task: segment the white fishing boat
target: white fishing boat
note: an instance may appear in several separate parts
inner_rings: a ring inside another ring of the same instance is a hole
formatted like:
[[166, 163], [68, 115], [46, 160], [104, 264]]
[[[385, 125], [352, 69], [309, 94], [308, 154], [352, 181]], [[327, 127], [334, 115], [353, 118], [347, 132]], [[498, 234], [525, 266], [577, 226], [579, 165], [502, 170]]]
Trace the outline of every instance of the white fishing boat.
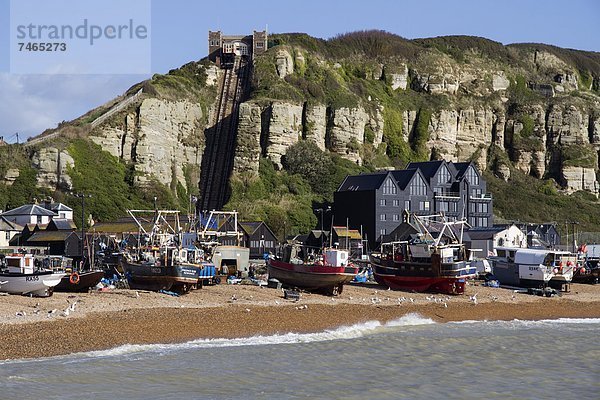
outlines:
[[55, 287], [67, 273], [61, 272], [57, 272], [47, 269], [41, 268], [36, 265], [34, 256], [30, 254], [14, 254], [5, 256], [4, 263], [4, 267], [0, 273], [0, 282], [6, 282], [0, 285], [0, 291], [12, 294], [29, 294], [37, 296], [50, 296], [54, 287]]
[[527, 287], [544, 287], [549, 286], [558, 288], [562, 288], [565, 284], [571, 283], [576, 262], [576, 255], [565, 251], [498, 247], [496, 250], [497, 255], [489, 258], [492, 264], [493, 273], [501, 284], [507, 285]]

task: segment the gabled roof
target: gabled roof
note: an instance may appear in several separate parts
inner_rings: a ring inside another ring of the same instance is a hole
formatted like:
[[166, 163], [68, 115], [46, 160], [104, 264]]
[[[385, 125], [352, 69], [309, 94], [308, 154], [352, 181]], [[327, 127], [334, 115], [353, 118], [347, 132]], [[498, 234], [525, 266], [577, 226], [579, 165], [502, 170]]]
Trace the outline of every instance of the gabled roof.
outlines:
[[361, 236], [359, 231], [358, 230], [348, 229], [345, 227], [338, 227], [334, 226], [333, 229], [335, 233], [336, 233], [338, 237], [347, 237], [351, 239], [361, 240]]
[[60, 211], [73, 211], [73, 209], [69, 207], [62, 203], [48, 203], [50, 204], [46, 204], [45, 207], [50, 210], [55, 212]]
[[63, 218], [53, 218], [48, 225], [47, 230], [66, 230], [71, 231], [77, 228], [73, 220], [71, 220]]
[[540, 234], [545, 234], [549, 232], [552, 229], [556, 230], [555, 226], [552, 224], [538, 224], [540, 225], [535, 225], [533, 226], [533, 230]]
[[397, 183], [397, 184], [401, 190], [404, 190], [408, 184], [413, 178], [416, 172], [417, 174], [419, 169], [407, 169], [403, 170], [397, 170], [391, 171], [392, 176], [393, 176]]
[[27, 215], [46, 216], [53, 217], [57, 215], [55, 213], [40, 206], [36, 204], [27, 204], [8, 211], [1, 214], [4, 216], [16, 216]]
[[238, 223], [240, 227], [246, 234], [251, 235], [259, 228], [262, 223], [262, 222], [258, 221], [255, 221], [251, 222], [242, 222]]
[[470, 165], [472, 165], [472, 162], [456, 162], [458, 163], [453, 163], [453, 164], [457, 171], [457, 175], [456, 178], [459, 179], [463, 177], [467, 170]]
[[61, 242], [66, 240], [70, 236], [74, 234], [79, 238], [79, 236], [76, 232], [70, 231], [66, 231], [40, 231], [33, 234], [27, 241], [29, 243], [36, 243], [57, 242]]
[[494, 235], [501, 231], [497, 230], [477, 230], [471, 229], [467, 232], [471, 240], [489, 240], [493, 239]]
[[3, 232], [10, 231], [21, 231], [23, 230], [23, 226], [21, 226], [13, 222], [9, 221], [4, 217], [0, 215], [0, 231], [5, 231]]
[[439, 169], [446, 162], [443, 160], [435, 160], [437, 161], [417, 162], [412, 162], [407, 165], [406, 169], [419, 169], [427, 180], [431, 180], [436, 173]]
[[388, 172], [377, 172], [379, 173], [364, 174], [347, 176], [340, 186], [337, 191], [339, 192], [348, 191], [365, 191], [376, 190], [381, 186], [388, 174]]

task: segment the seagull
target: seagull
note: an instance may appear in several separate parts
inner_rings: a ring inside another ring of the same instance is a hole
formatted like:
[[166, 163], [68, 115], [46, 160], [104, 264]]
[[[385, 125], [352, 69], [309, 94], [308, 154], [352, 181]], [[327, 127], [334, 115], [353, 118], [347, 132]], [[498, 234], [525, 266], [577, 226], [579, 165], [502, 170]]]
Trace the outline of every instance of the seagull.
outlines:
[[23, 317], [26, 316], [26, 313], [22, 311], [18, 311], [20, 312], [16, 312], [15, 315], [19, 317]]
[[411, 303], [414, 303], [414, 300], [415, 299], [411, 298], [409, 299]]
[[448, 307], [447, 303], [444, 303], [444, 307], [447, 308]]
[[386, 290], [391, 291], [391, 287], [387, 287], [389, 288]]
[[231, 297], [231, 301], [233, 301], [237, 300], [236, 296], [234, 293]]
[[70, 312], [68, 307], [67, 309], [65, 309], [61, 315], [61, 316], [65, 317], [69, 316]]
[[252, 310], [249, 309], [247, 308], [244, 310], [248, 313]]
[[280, 302], [276, 300], [275, 303], [277, 305], [281, 304], [280, 303]]
[[477, 293], [474, 295], [469, 297], [469, 299], [475, 306], [477, 303]]
[[69, 310], [73, 312], [74, 310], [75, 312], [75, 307], [77, 303], [77, 301], [75, 301], [70, 305]]
[[137, 291], [134, 293], [136, 294], [136, 298], [137, 298], [141, 297], [139, 296], [139, 292]]

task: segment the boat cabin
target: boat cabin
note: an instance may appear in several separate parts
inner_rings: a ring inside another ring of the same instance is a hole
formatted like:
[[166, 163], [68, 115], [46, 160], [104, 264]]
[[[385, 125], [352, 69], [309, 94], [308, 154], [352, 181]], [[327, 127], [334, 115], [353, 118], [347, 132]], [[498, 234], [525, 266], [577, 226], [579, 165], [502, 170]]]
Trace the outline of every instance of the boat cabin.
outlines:
[[348, 255], [349, 255], [348, 251], [339, 249], [326, 249], [323, 254], [323, 264], [336, 267], [345, 267], [348, 263]]
[[34, 256], [30, 254], [13, 254], [5, 256], [5, 263], [7, 267], [9, 273], [28, 274], [34, 274]]

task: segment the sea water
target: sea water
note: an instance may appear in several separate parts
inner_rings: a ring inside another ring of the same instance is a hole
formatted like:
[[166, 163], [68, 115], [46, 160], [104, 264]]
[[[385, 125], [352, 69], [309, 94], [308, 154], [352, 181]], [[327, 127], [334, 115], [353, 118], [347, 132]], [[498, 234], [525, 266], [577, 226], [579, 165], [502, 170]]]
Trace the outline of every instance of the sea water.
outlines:
[[376, 321], [314, 334], [289, 334], [230, 340], [198, 340], [183, 344], [163, 345], [128, 345], [109, 350], [49, 358], [0, 362], [0, 399], [36, 398], [55, 399], [378, 399], [600, 399], [600, 319], [566, 319], [538, 321], [435, 323], [416, 314], [409, 315], [384, 325]]

